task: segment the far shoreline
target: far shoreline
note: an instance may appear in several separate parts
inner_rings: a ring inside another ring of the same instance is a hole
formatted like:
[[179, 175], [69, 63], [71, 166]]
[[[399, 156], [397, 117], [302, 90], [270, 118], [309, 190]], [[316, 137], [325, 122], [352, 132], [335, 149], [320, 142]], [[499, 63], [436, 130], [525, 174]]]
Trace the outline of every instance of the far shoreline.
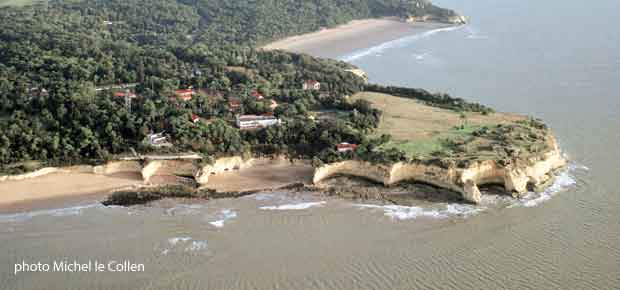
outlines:
[[263, 45], [258, 49], [269, 50], [283, 50], [292, 52], [309, 54], [316, 57], [333, 58], [335, 59], [357, 50], [372, 47], [387, 42], [435, 29], [455, 26], [454, 24], [450, 24], [438, 22], [407, 22], [394, 17], [385, 18], [354, 20], [346, 24], [331, 28], [325, 28], [319, 31], [289, 37]]

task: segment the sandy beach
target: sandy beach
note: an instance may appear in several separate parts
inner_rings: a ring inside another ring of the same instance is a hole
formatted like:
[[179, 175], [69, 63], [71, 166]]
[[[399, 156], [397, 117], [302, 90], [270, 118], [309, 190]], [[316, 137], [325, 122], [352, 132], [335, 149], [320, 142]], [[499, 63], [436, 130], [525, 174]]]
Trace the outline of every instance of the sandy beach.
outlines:
[[337, 58], [357, 50], [370, 47], [411, 35], [438, 28], [449, 26], [449, 25], [437, 23], [407, 23], [395, 18], [376, 19], [356, 20], [340, 26], [315, 32], [287, 38], [273, 42], [262, 47], [263, 49], [270, 50], [277, 49], [310, 54], [311, 55], [320, 57]]
[[103, 197], [107, 195], [109, 191], [114, 189], [142, 183], [142, 177], [134, 174], [117, 174], [108, 176], [85, 173], [55, 173], [28, 179], [0, 182], [0, 212], [11, 212], [53, 207], [53, 205], [66, 203], [69, 201], [77, 201], [85, 199], [91, 199]]
[[300, 162], [292, 163], [286, 161], [278, 162], [259, 160], [252, 167], [223, 173], [213, 176], [209, 179], [209, 183], [204, 187], [221, 192], [246, 192], [266, 190], [283, 187], [288, 185], [302, 183], [308, 184], [312, 182], [312, 178], [314, 173], [314, 169], [311, 165]]

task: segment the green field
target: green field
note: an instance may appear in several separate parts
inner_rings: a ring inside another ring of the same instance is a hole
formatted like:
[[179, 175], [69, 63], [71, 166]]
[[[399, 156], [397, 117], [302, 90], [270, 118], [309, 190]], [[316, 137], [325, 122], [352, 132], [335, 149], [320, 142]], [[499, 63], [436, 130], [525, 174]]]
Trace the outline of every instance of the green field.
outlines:
[[452, 142], [460, 140], [467, 140], [472, 138], [472, 133], [475, 131], [485, 126], [482, 125], [464, 125], [462, 128], [458, 126], [442, 132], [437, 132], [437, 134], [431, 138], [416, 139], [410, 140], [394, 140], [382, 146], [385, 148], [396, 148], [405, 152], [410, 157], [420, 157], [429, 156], [437, 152], [444, 152], [450, 149], [449, 142]]
[[383, 111], [380, 124], [374, 135], [388, 134], [393, 137], [392, 141], [381, 146], [385, 149], [395, 148], [405, 152], [408, 157], [424, 159], [434, 157], [483, 160], [501, 158], [505, 149], [523, 153], [538, 151], [545, 148], [544, 130], [536, 129], [526, 123], [527, 118], [518, 115], [502, 113], [483, 114], [471, 112], [463, 113], [456, 111], [431, 107], [415, 100], [397, 97], [378, 93], [362, 92], [353, 96], [353, 100], [362, 99], [369, 101], [376, 107]]

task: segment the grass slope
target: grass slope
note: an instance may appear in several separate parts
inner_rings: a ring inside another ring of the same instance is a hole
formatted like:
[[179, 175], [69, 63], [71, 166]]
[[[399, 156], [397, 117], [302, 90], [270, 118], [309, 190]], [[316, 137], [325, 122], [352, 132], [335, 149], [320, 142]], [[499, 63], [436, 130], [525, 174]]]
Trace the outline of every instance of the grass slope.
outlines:
[[[506, 147], [524, 148], [523, 153], [536, 149], [534, 146], [545, 140], [544, 132], [529, 125], [526, 117], [514, 114], [500, 113], [493, 113], [485, 115], [471, 112], [465, 113], [428, 106], [413, 99], [402, 98], [380, 93], [362, 92], [353, 96], [351, 100], [362, 99], [369, 101], [376, 107], [384, 112], [378, 129], [375, 134], [389, 134], [393, 137], [392, 141], [382, 146], [389, 148], [395, 148], [405, 151], [410, 158], [446, 157], [460, 159], [483, 159], [502, 158]], [[503, 149], [498, 149], [499, 144]]]

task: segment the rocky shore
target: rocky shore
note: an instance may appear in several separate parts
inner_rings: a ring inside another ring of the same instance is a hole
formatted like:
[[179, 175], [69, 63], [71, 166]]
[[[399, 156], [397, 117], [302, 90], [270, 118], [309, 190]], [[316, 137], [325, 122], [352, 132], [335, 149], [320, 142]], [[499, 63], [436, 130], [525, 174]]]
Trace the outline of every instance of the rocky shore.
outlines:
[[[548, 150], [524, 159], [515, 159], [508, 163], [498, 160], [472, 161], [465, 166], [454, 163], [441, 164], [416, 161], [387, 164], [372, 164], [365, 161], [351, 160], [323, 165], [313, 169], [304, 161], [292, 162], [281, 156], [273, 158], [245, 159], [240, 156], [220, 158], [213, 163], [203, 165], [197, 160], [172, 160], [112, 161], [99, 166], [79, 166], [67, 168], [46, 168], [26, 175], [1, 177], [1, 181], [35, 179], [47, 174], [75, 173], [111, 176], [118, 174], [139, 174], [142, 178], [142, 183], [112, 191], [103, 204], [126, 205], [141, 204], [163, 198], [233, 198], [259, 192], [287, 189], [294, 190], [316, 191], [329, 195], [337, 195], [347, 198], [378, 199], [395, 203], [411, 197], [428, 200], [442, 200], [458, 198], [474, 203], [480, 203], [482, 196], [479, 186], [496, 185], [503, 187], [506, 192], [517, 198], [529, 191], [542, 187], [551, 180], [555, 171], [565, 166], [567, 161], [562, 156], [554, 137], [548, 136]], [[365, 185], [351, 182], [346, 177], [359, 177], [375, 183]], [[276, 170], [283, 172], [276, 183], [272, 179]], [[428, 186], [408, 187], [412, 183], [423, 184]], [[247, 182], [248, 178], [255, 180], [250, 186]], [[249, 171], [253, 172], [251, 176], [241, 174]], [[231, 187], [230, 184], [242, 184], [238, 187]], [[222, 179], [212, 184], [217, 177]]]
[[503, 165], [497, 160], [491, 160], [474, 162], [464, 167], [460, 167], [453, 163], [447, 166], [414, 161], [410, 163], [401, 162], [389, 165], [377, 164], [372, 164], [368, 162], [354, 160], [324, 165], [316, 169], [313, 179], [313, 183], [319, 185], [325, 180], [335, 176], [343, 175], [361, 177], [384, 185], [388, 187], [405, 181], [423, 183], [450, 190], [459, 193], [464, 200], [474, 203], [480, 203], [482, 197], [478, 186], [489, 185], [502, 185], [508, 193], [517, 198], [522, 196], [530, 190], [537, 188], [549, 181], [556, 170], [565, 166], [566, 162], [561, 153], [554, 138], [550, 138], [550, 150], [535, 157], [531, 157], [525, 160], [516, 160], [512, 163]]

